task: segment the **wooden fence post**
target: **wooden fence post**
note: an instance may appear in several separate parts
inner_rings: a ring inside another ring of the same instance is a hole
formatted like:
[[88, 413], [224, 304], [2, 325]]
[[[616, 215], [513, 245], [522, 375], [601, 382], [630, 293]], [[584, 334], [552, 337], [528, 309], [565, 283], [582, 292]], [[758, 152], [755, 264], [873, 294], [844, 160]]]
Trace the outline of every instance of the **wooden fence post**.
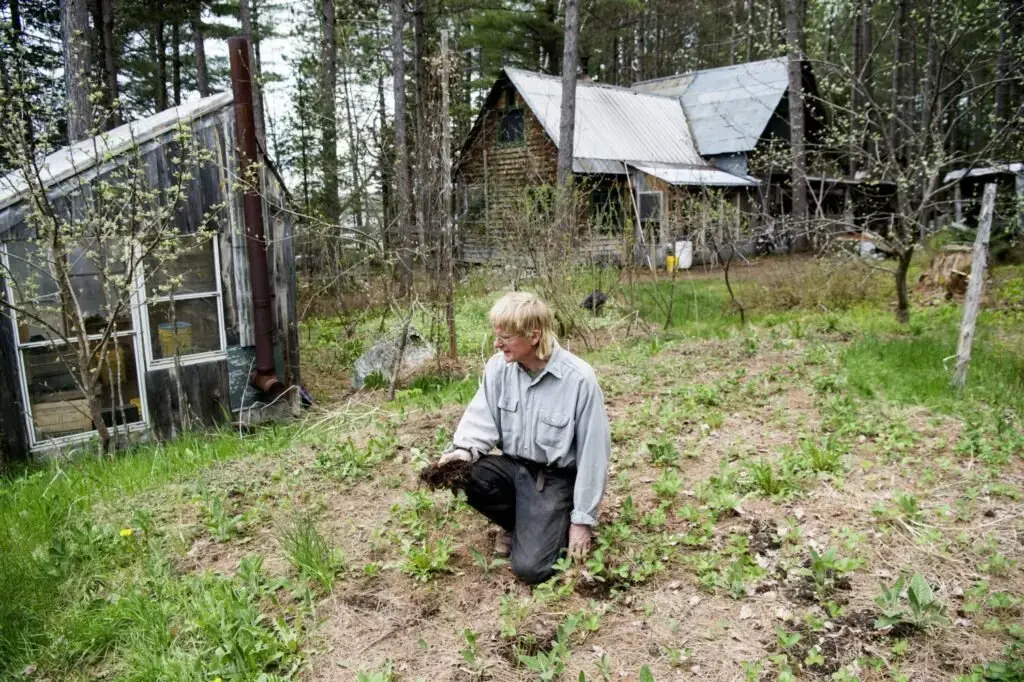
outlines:
[[965, 385], [977, 317], [980, 308], [987, 263], [987, 259], [996, 193], [996, 183], [985, 184], [979, 226], [974, 246], [971, 270], [958, 344], [956, 365], [952, 379], [952, 384], [955, 389], [962, 390]]

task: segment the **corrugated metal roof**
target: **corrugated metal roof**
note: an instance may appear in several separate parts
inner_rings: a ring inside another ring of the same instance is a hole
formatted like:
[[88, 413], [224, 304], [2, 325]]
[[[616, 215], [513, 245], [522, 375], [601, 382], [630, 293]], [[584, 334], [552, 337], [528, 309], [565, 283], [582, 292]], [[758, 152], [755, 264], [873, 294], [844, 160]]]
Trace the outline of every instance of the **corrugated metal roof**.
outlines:
[[633, 89], [643, 92], [675, 96], [680, 98], [700, 153], [704, 156], [748, 151], [754, 148], [788, 87], [787, 58], [779, 58], [699, 71], [688, 74], [634, 84]]
[[[705, 165], [695, 146], [681, 106], [677, 98], [648, 94], [624, 88], [581, 82], [577, 86], [577, 97], [575, 113], [574, 157], [588, 159]], [[561, 105], [561, 78], [510, 68], [505, 71], [557, 147], [559, 136]]]
[[624, 175], [626, 171], [624, 164], [620, 161], [614, 160], [585, 158], [575, 157], [573, 161], [573, 172], [585, 174], [601, 174]]
[[[44, 187], [49, 188], [90, 169], [96, 165], [137, 145], [141, 145], [173, 129], [180, 123], [189, 123], [231, 104], [233, 100], [232, 93], [226, 92], [189, 102], [137, 121], [130, 122], [93, 138], [81, 141], [51, 153], [40, 163], [40, 174]], [[17, 203], [29, 192], [22, 172], [13, 172], [0, 179], [0, 210]]]
[[956, 180], [960, 180], [966, 177], [981, 177], [998, 174], [1024, 174], [1024, 162], [1014, 162], [1016, 163], [1000, 164], [990, 167], [967, 169], [960, 169], [948, 172], [944, 177], [944, 182], [950, 182]]
[[758, 181], [750, 176], [739, 176], [715, 168], [699, 168], [669, 165], [652, 165], [630, 164], [639, 171], [658, 178], [673, 185], [696, 186], [743, 187], [753, 187], [759, 185]]

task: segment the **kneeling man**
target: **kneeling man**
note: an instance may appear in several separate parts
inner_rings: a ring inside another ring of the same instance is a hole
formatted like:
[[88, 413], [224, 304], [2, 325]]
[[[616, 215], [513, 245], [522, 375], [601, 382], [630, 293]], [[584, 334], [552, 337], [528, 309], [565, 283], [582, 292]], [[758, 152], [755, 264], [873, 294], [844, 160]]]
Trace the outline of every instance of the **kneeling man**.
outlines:
[[[458, 458], [475, 464], [466, 491], [469, 504], [502, 528], [495, 549], [497, 554], [508, 555], [515, 574], [526, 583], [541, 583], [553, 574], [553, 565], [564, 548], [576, 559], [587, 554], [606, 482], [610, 448], [609, 427], [602, 394], [593, 370], [587, 363], [558, 345], [553, 329], [554, 319], [550, 308], [532, 293], [505, 294], [490, 311], [490, 321], [494, 330], [496, 354], [487, 362], [481, 385], [462, 418], [449, 449], [440, 459], [439, 465]], [[495, 446], [502, 451], [502, 456], [486, 456]]]

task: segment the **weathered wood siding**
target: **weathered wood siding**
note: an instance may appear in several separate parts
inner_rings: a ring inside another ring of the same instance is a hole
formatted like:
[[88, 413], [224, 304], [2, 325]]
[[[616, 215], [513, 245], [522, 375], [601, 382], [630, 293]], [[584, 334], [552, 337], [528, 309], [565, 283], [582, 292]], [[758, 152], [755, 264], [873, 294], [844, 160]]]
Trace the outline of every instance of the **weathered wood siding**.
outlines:
[[[464, 214], [459, 224], [460, 255], [463, 261], [479, 263], [494, 259], [521, 231], [519, 224], [523, 219], [523, 207], [532, 188], [556, 183], [557, 148], [518, 93], [514, 94], [515, 102], [506, 101], [507, 93], [502, 93], [495, 107], [485, 109], [481, 124], [474, 137], [464, 149], [457, 178], [458, 192], [465, 201], [467, 193], [474, 196], [469, 200], [476, 204], [468, 215]], [[498, 131], [503, 108], [516, 105], [523, 111], [524, 139], [523, 143], [504, 143], [499, 141]]]
[[[274, 293], [273, 312], [275, 335], [275, 359], [280, 379], [288, 386], [299, 385], [301, 380], [299, 357], [299, 332], [297, 314], [296, 272], [293, 236], [293, 214], [288, 207], [287, 198], [275, 174], [265, 168], [263, 178], [265, 231], [268, 242], [268, 261], [271, 271], [271, 285]], [[294, 390], [290, 395], [297, 405], [298, 395]]]
[[215, 425], [227, 421], [231, 416], [228, 370], [227, 360], [182, 366], [180, 370], [181, 395], [172, 369], [155, 370], [147, 372], [146, 391], [152, 421], [151, 430], [157, 439], [168, 439], [177, 436], [187, 423], [190, 427]]

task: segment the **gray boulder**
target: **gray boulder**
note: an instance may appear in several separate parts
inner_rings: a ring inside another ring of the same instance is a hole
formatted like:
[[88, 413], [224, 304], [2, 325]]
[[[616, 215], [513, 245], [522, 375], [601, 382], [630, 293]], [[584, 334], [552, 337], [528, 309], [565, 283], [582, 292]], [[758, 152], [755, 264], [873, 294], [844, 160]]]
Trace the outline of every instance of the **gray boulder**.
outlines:
[[[368, 376], [378, 374], [390, 383], [394, 365], [398, 354], [401, 337], [401, 330], [379, 340], [354, 362], [352, 382], [354, 388], [362, 388]], [[399, 375], [400, 380], [414, 374], [436, 359], [436, 349], [410, 325]]]

